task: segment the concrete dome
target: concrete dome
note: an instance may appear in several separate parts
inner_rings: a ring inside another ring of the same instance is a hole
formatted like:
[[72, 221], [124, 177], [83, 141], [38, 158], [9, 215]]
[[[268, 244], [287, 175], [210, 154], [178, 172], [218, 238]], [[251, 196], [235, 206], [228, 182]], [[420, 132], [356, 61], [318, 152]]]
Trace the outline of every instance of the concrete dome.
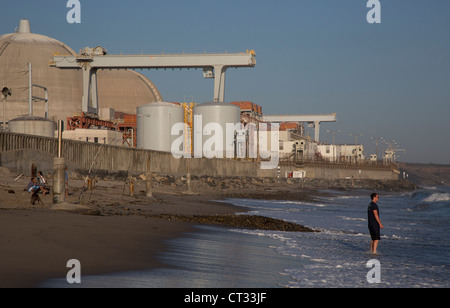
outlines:
[[[29, 22], [23, 19], [17, 32], [0, 36], [0, 86], [12, 88], [12, 96], [7, 98], [7, 121], [19, 116], [28, 115], [28, 63], [32, 63], [33, 84], [48, 87], [49, 103], [49, 118], [53, 120], [62, 120], [81, 113], [82, 83], [82, 75], [81, 70], [66, 70], [48, 66], [53, 53], [57, 52], [61, 55], [77, 55], [72, 49], [63, 43], [47, 36], [31, 33]], [[162, 101], [160, 93], [151, 81], [144, 76], [133, 71], [117, 71], [99, 70], [98, 75], [99, 108], [113, 108], [117, 111], [135, 114], [138, 106], [151, 102]], [[44, 116], [44, 104], [38, 102], [33, 104], [33, 116]], [[33, 96], [43, 97], [43, 90], [34, 87]], [[3, 108], [0, 108], [0, 121], [3, 121]]]
[[97, 76], [98, 96], [99, 108], [113, 108], [117, 111], [132, 114], [136, 114], [136, 107], [149, 103], [161, 101], [163, 100], [161, 95], [155, 85], [146, 77], [139, 73], [132, 70], [98, 70]]
[[[28, 101], [28, 63], [32, 62], [33, 78], [33, 84], [44, 86], [48, 88], [49, 98], [50, 117], [57, 117], [54, 119], [63, 119], [65, 122], [67, 116], [79, 113], [81, 109], [82, 83], [81, 73], [76, 71], [65, 71], [50, 67], [49, 62], [52, 56], [52, 52], [58, 52], [61, 54], [76, 54], [71, 48], [56, 40], [46, 36], [30, 33], [19, 27], [19, 32], [0, 36], [0, 86], [5, 86], [11, 88], [12, 92], [12, 96], [7, 98], [7, 121], [22, 115], [28, 115], [29, 106]], [[44, 103], [33, 103], [34, 115], [39, 116], [44, 116]], [[43, 91], [36, 88], [33, 88], [33, 96], [43, 97]], [[1, 115], [0, 120], [3, 120], [3, 108], [0, 108]]]

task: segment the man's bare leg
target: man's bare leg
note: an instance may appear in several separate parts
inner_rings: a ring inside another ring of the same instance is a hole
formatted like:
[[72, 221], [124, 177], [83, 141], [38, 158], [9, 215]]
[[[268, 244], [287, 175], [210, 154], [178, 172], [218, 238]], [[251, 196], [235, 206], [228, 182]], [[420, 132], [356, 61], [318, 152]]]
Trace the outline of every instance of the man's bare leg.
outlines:
[[373, 254], [377, 254], [377, 247], [379, 243], [379, 240], [375, 240], [371, 242], [371, 251]]

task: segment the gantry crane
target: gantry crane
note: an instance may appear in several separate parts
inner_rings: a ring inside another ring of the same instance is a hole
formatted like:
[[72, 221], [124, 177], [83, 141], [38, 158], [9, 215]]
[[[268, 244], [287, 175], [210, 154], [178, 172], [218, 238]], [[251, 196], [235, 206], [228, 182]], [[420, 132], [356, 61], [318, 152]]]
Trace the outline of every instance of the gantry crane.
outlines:
[[218, 101], [223, 102], [225, 97], [225, 73], [228, 68], [253, 67], [256, 66], [255, 53], [252, 49], [242, 53], [217, 53], [189, 54], [157, 54], [153, 55], [149, 54], [139, 55], [108, 55], [106, 49], [99, 47], [93, 48], [85, 47], [78, 56], [54, 54], [49, 66], [65, 69], [81, 69], [83, 72], [83, 88], [82, 111], [88, 114], [98, 114], [97, 81], [97, 70], [102, 69], [203, 69], [203, 74], [205, 78], [214, 78], [214, 101]]
[[319, 142], [320, 130], [320, 122], [337, 122], [336, 113], [331, 114], [322, 114], [300, 115], [264, 115], [264, 121], [269, 122], [287, 123], [290, 122], [306, 122], [314, 126], [315, 130], [315, 135], [314, 137], [316, 142]]

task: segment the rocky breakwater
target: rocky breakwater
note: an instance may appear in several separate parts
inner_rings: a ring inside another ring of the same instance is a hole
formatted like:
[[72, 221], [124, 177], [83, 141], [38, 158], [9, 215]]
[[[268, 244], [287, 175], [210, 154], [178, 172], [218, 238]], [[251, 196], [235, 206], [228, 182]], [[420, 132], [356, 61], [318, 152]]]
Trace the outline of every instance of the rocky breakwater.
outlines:
[[267, 217], [252, 215], [188, 215], [190, 216], [182, 215], [156, 214], [149, 217], [188, 222], [196, 224], [203, 224], [216, 225], [228, 227], [264, 230], [269, 230], [291, 232], [319, 232], [319, 231], [297, 224], [277, 219]]

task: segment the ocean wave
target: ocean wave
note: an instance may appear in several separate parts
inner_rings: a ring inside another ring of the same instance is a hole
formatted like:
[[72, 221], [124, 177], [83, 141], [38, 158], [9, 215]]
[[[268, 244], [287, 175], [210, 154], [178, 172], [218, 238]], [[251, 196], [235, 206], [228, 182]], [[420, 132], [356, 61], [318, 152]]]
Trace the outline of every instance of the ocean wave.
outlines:
[[[273, 205], [278, 205], [282, 206], [287, 205], [292, 205], [291, 211], [303, 211], [303, 206], [326, 207], [327, 204], [311, 202], [301, 201], [277, 200], [269, 200], [247, 199], [227, 199], [222, 202], [229, 202], [234, 205], [248, 207], [252, 207], [260, 209], [264, 209], [277, 210], [277, 207]], [[278, 210], [286, 211], [286, 208], [280, 208]], [[302, 207], [296, 207], [300, 205]]]
[[423, 199], [424, 202], [435, 202], [450, 201], [450, 193], [434, 193]]
[[358, 199], [362, 197], [366, 198], [366, 196], [361, 196], [349, 195], [345, 195], [343, 196], [337, 196], [336, 199]]
[[293, 201], [275, 200], [271, 200], [268, 202], [272, 204], [291, 205], [302, 205], [320, 207], [324, 207], [328, 206], [326, 204], [309, 202], [299, 201]]
[[336, 217], [340, 218], [344, 220], [351, 221], [366, 221], [366, 219], [357, 217], [352, 217], [342, 216], [338, 216]]

